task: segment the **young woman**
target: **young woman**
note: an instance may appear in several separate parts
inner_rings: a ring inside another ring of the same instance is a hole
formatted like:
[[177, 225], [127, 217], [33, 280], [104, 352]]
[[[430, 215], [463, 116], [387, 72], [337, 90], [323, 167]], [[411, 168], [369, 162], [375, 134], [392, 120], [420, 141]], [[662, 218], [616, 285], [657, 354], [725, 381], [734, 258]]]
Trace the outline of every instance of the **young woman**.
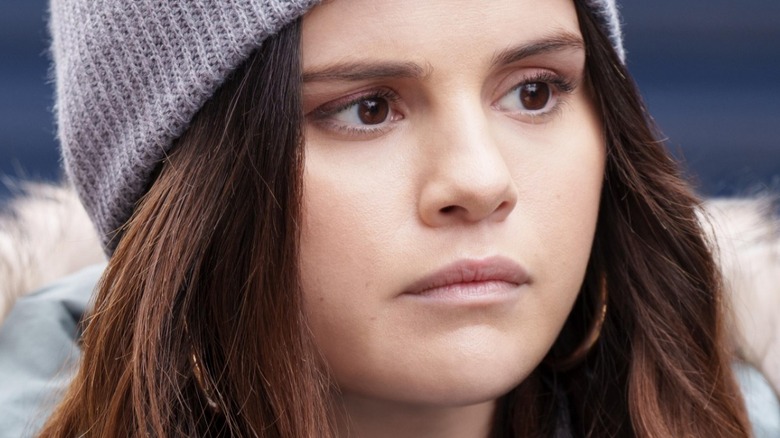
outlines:
[[747, 437], [750, 430], [724, 347], [720, 278], [696, 215], [698, 204], [655, 135], [624, 65], [615, 4], [596, 0], [395, 1], [337, 0], [322, 2], [109, 2], [102, 4], [74, 0], [51, 3], [60, 132], [67, 169], [100, 233], [110, 258], [82, 338], [83, 353], [79, 371], [40, 436], [487, 437], [570, 436]]

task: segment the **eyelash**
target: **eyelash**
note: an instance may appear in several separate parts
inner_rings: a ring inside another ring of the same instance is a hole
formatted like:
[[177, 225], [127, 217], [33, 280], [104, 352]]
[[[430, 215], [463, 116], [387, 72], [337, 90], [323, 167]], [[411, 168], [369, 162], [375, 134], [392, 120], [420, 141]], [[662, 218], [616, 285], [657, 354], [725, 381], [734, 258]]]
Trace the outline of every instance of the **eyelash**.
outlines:
[[[312, 111], [309, 116], [313, 122], [327, 129], [349, 136], [357, 137], [382, 133], [390, 128], [385, 123], [375, 126], [356, 127], [335, 122], [330, 118], [335, 115], [358, 104], [362, 101], [374, 99], [386, 99], [391, 108], [400, 100], [400, 96], [392, 90], [387, 88], [380, 88], [360, 94], [354, 95], [328, 103]], [[552, 95], [555, 100], [554, 105], [550, 109], [538, 114], [526, 113], [522, 115], [533, 120], [553, 117], [560, 112], [562, 104], [566, 103], [560, 99], [560, 95], [573, 93], [576, 87], [575, 82], [569, 79], [548, 71], [540, 71], [526, 77], [501, 96], [499, 100], [522, 87], [531, 83], [540, 82], [546, 83], [552, 86]]]

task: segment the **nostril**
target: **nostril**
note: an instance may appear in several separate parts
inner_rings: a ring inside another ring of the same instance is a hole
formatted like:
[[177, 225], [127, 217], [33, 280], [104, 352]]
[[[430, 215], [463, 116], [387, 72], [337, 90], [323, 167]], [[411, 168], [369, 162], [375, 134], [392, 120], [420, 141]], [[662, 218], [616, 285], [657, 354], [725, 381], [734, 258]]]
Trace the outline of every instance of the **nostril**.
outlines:
[[457, 207], [454, 205], [449, 205], [451, 206], [447, 206], [440, 209], [440, 212], [444, 214], [449, 214], [456, 210]]

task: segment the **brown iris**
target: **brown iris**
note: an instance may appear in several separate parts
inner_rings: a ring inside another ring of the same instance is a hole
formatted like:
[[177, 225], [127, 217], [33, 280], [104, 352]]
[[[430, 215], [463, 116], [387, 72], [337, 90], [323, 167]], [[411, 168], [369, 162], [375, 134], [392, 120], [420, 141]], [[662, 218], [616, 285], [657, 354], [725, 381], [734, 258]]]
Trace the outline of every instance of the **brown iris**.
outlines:
[[533, 82], [521, 86], [519, 91], [521, 103], [526, 110], [536, 111], [544, 109], [549, 102], [551, 97], [550, 88], [548, 84], [543, 82]]
[[358, 117], [361, 122], [367, 125], [374, 125], [382, 123], [387, 119], [389, 112], [389, 104], [387, 100], [383, 98], [367, 98], [358, 102]]

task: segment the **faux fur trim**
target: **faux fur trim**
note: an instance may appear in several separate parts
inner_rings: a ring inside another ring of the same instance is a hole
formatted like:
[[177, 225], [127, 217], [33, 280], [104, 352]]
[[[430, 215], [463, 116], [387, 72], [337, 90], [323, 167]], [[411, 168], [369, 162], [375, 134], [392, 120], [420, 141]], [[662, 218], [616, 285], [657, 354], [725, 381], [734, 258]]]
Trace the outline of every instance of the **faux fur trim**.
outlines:
[[711, 222], [711, 235], [720, 263], [730, 310], [729, 332], [736, 353], [743, 359], [761, 370], [780, 395], [780, 222], [773, 212], [773, 203], [766, 199], [721, 199], [708, 201], [705, 206]]
[[8, 202], [0, 216], [0, 289], [0, 324], [18, 297], [88, 265], [105, 260], [97, 235], [74, 191], [67, 186], [38, 183], [25, 183], [20, 187], [22, 195]]

